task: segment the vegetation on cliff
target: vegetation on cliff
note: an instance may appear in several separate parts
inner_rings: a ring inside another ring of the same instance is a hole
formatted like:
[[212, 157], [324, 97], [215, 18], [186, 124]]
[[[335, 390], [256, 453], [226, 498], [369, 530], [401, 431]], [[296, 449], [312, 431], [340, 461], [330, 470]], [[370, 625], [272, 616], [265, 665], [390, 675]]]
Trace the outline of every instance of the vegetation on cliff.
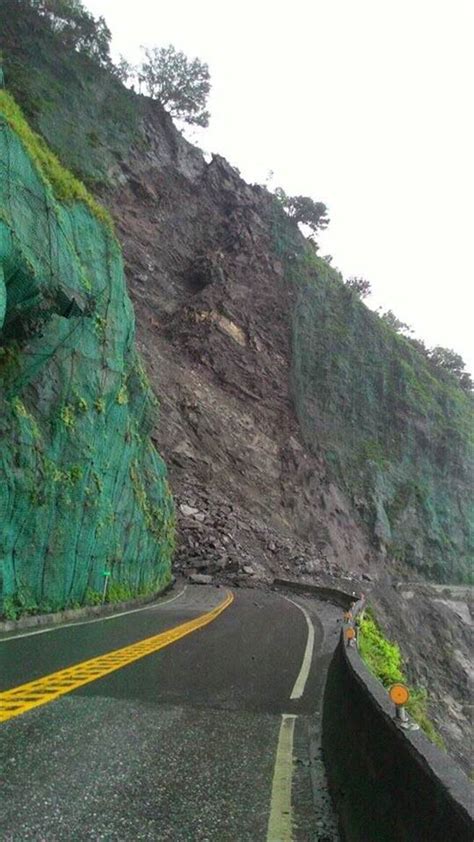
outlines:
[[470, 498], [472, 470], [472, 396], [461, 388], [458, 380], [446, 371], [438, 371], [415, 346], [364, 305], [356, 293], [343, 283], [341, 276], [304, 243], [292, 221], [275, 204], [273, 218], [275, 247], [284, 264], [287, 280], [294, 290], [294, 308], [292, 316], [292, 394], [307, 447], [315, 454], [323, 452], [333, 476], [346, 491], [359, 515], [369, 528], [376, 546], [396, 561], [402, 561], [440, 581], [469, 581], [473, 553]]
[[79, 0], [0, 0], [0, 63], [3, 67], [8, 88], [22, 108], [29, 121], [47, 142], [47, 150], [41, 150], [41, 155], [48, 155], [51, 148], [59, 156], [63, 164], [89, 186], [96, 188], [113, 183], [117, 177], [117, 162], [125, 159], [133, 143], [144, 142], [142, 118], [150, 106], [150, 100], [126, 88], [122, 82], [132, 80], [141, 88], [172, 116], [191, 124], [206, 126], [210, 117], [206, 105], [210, 89], [209, 67], [198, 59], [190, 59], [172, 46], [145, 51], [146, 57], [139, 67], [133, 67], [124, 58], [115, 67], [110, 56], [110, 33], [103, 18], [95, 19]]
[[79, 39], [76, 45], [69, 43], [67, 32], [74, 34], [74, 29], [58, 30], [50, 16], [40, 14], [32, 0], [0, 0], [0, 51], [6, 86], [22, 109], [30, 124], [45, 140], [48, 148], [56, 153], [64, 166], [88, 185], [95, 187], [113, 181], [116, 176], [117, 161], [125, 158], [133, 142], [141, 139], [140, 120], [142, 106], [141, 99], [126, 89], [117, 77], [109, 60], [101, 59], [86, 40], [80, 38], [81, 29], [76, 29], [74, 37]]
[[112, 230], [113, 224], [110, 215], [105, 208], [96, 201], [82, 183], [73, 174], [63, 167], [56, 155], [49, 149], [43, 138], [31, 129], [20, 108], [10, 94], [5, 90], [0, 90], [0, 112], [2, 116], [19, 137], [41, 176], [45, 184], [50, 186], [56, 199], [65, 202], [79, 201], [87, 205], [92, 212], [98, 219]]
[[[370, 670], [380, 681], [387, 688], [398, 682], [408, 683], [403, 668], [402, 656], [398, 645], [388, 640], [384, 635], [373, 613], [370, 608], [361, 615], [358, 625], [358, 648], [361, 656]], [[433, 742], [440, 748], [444, 748], [444, 743], [429, 717], [427, 693], [425, 689], [410, 687], [410, 700], [406, 706], [409, 713], [420, 726], [429, 738]]]
[[134, 347], [134, 318], [124, 281], [120, 249], [107, 223], [108, 217], [73, 177], [69, 175], [28, 127], [13, 100], [2, 91], [0, 98], [0, 298], [0, 457], [1, 466], [0, 509], [2, 532], [0, 539], [0, 590], [4, 613], [12, 617], [24, 611], [48, 611], [96, 599], [102, 588], [105, 572], [111, 572], [111, 598], [160, 590], [169, 580], [174, 536], [174, 511], [163, 462], [149, 440], [157, 405]]
[[208, 125], [210, 116], [205, 106], [211, 89], [208, 65], [196, 58], [189, 60], [183, 52], [177, 51], [173, 44], [166, 47], [148, 49], [144, 48], [145, 58], [140, 67], [133, 69], [129, 66], [128, 75], [136, 76], [140, 84], [144, 83], [146, 91], [153, 99], [160, 103], [172, 117], [182, 120], [186, 123], [203, 127]]

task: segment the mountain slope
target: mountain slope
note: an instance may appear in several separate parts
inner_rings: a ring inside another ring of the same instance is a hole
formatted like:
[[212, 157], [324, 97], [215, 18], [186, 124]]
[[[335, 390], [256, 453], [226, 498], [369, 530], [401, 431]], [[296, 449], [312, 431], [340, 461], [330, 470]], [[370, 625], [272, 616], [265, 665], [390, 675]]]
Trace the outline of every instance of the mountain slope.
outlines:
[[[161, 107], [122, 88], [118, 82], [83, 56], [52, 47], [49, 34], [31, 33], [12, 15], [0, 36], [8, 85], [21, 98], [34, 123], [65, 161], [92, 185], [113, 213], [124, 254], [127, 279], [137, 318], [137, 339], [148, 373], [161, 402], [161, 420], [152, 435], [168, 465], [172, 487], [178, 502], [179, 545], [175, 565], [188, 573], [210, 571], [237, 583], [279, 574], [310, 578], [353, 573], [374, 579], [373, 599], [379, 607], [381, 623], [398, 639], [410, 657], [409, 670], [416, 681], [427, 684], [426, 657], [440, 702], [438, 724], [452, 750], [462, 762], [468, 730], [468, 666], [452, 655], [453, 641], [461, 638], [458, 620], [430, 599], [416, 594], [404, 601], [392, 586], [393, 580], [430, 575], [440, 580], [465, 579], [473, 553], [468, 522], [470, 399], [450, 380], [428, 368], [425, 359], [386, 326], [344, 287], [338, 275], [312, 253], [294, 225], [264, 189], [244, 183], [235, 169], [217, 155], [208, 163], [199, 151], [184, 140]], [[443, 687], [456, 702], [458, 732], [442, 730], [454, 706], [443, 698]], [[418, 629], [419, 615], [431, 618]]]
[[[393, 332], [343, 285], [338, 275], [311, 252], [295, 227], [265, 190], [248, 186], [219, 155], [207, 164], [201, 153], [182, 138], [159, 106], [128, 90], [87, 57], [52, 44], [47, 27], [35, 32], [10, 12], [0, 43], [4, 50], [7, 83], [23, 101], [37, 127], [67, 163], [98, 190], [114, 212], [124, 250], [130, 289], [138, 315], [139, 336], [155, 384], [163, 398], [161, 440], [177, 491], [189, 496], [189, 485], [208, 486], [281, 533], [308, 540], [318, 548], [316, 558], [363, 570], [376, 551], [441, 581], [466, 579], [473, 553], [468, 504], [472, 466], [471, 399], [448, 377], [442, 378], [407, 341]], [[7, 9], [16, 6], [14, 0], [1, 0]]]

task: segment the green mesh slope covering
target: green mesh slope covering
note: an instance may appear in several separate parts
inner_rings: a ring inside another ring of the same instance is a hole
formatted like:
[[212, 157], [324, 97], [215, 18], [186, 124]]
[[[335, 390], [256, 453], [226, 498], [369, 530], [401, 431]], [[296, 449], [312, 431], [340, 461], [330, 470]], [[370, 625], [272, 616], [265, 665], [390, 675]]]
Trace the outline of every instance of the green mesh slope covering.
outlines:
[[104, 569], [111, 571], [109, 591], [112, 599], [161, 589], [169, 580], [174, 531], [174, 512], [164, 463], [149, 441], [156, 403], [134, 348], [134, 316], [125, 286], [120, 248], [111, 231], [85, 202], [57, 202], [40, 161], [26, 151], [26, 128], [21, 124], [21, 141], [9, 118], [6, 95], [0, 95], [0, 587], [4, 608], [52, 610], [93, 598], [102, 590]]
[[449, 375], [438, 377], [426, 359], [406, 340], [389, 328], [344, 285], [339, 275], [315, 254], [302, 248], [301, 240], [280, 213], [275, 214], [276, 248], [284, 260], [287, 276], [294, 289], [292, 375], [293, 398], [306, 444], [316, 453], [321, 447], [334, 477], [343, 486], [373, 534], [375, 544], [428, 575], [442, 581], [469, 581], [473, 558], [473, 527], [472, 486], [473, 467], [472, 426], [473, 401]]

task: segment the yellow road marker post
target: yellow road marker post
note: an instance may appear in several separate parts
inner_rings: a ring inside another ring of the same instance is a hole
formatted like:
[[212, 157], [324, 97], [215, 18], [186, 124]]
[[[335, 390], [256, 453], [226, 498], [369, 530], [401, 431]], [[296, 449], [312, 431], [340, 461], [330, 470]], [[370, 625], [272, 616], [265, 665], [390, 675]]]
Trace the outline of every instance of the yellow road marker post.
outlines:
[[197, 630], [213, 622], [234, 600], [233, 594], [229, 591], [226, 598], [212, 610], [189, 621], [148, 638], [88, 660], [0, 693], [0, 723], [20, 715], [32, 709], [48, 703], [78, 688], [103, 677], [150, 654], [153, 654]]
[[347, 643], [347, 646], [354, 646], [356, 641], [356, 631], [354, 627], [350, 626], [346, 629], [345, 634], [346, 639]]
[[419, 725], [409, 719], [405, 706], [410, 698], [410, 693], [408, 687], [402, 683], [398, 682], [390, 686], [388, 691], [389, 697], [395, 706], [395, 719], [398, 725], [405, 730], [419, 730]]

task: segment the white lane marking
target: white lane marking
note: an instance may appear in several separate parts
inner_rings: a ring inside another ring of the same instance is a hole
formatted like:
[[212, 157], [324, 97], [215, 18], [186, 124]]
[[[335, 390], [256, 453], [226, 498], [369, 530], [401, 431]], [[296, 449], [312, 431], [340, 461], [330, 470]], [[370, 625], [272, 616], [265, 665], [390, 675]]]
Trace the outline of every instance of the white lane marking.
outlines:
[[160, 603], [148, 605], [138, 608], [114, 614], [104, 617], [70, 623], [66, 621], [62, 624], [58, 624], [52, 627], [48, 628], [11, 636], [6, 638], [0, 639], [0, 644], [9, 642], [9, 641], [36, 635], [52, 632], [67, 628], [111, 620], [130, 614], [146, 610], [151, 610], [173, 602], [185, 593], [187, 585], [180, 592], [170, 599]]
[[296, 716], [283, 714], [279, 734], [272, 786], [271, 803], [269, 820], [267, 832], [267, 842], [292, 842], [293, 837], [292, 828], [292, 806], [291, 802], [293, 765], [293, 741]]
[[306, 647], [301, 668], [290, 697], [291, 700], [302, 698], [311, 667], [314, 645], [314, 627], [310, 617], [306, 609], [297, 603], [285, 596], [284, 598], [301, 610], [306, 619], [308, 630], [308, 634]]

